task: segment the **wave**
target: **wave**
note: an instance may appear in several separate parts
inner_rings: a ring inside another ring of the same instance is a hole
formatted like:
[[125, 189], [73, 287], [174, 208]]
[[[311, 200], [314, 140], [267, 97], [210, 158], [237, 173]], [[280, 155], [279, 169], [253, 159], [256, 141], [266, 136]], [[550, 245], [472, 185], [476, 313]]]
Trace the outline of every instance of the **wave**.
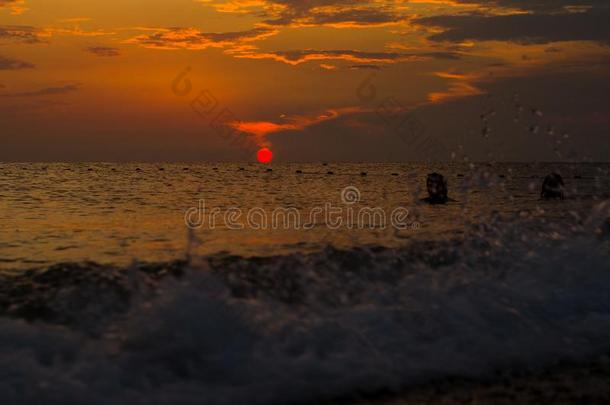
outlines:
[[499, 369], [541, 367], [559, 360], [575, 360], [610, 351], [610, 250], [601, 226], [607, 216], [607, 205], [600, 205], [591, 216], [574, 214], [560, 222], [537, 211], [508, 218], [496, 215], [470, 229], [462, 238], [445, 241], [416, 241], [398, 249], [368, 246], [343, 251], [329, 246], [323, 251], [264, 258], [219, 255], [161, 264], [135, 263], [126, 269], [86, 262], [0, 275], [0, 398], [7, 403], [228, 404], [245, 403], [260, 404], [317, 401], [379, 390], [394, 390], [444, 377], [483, 377]]

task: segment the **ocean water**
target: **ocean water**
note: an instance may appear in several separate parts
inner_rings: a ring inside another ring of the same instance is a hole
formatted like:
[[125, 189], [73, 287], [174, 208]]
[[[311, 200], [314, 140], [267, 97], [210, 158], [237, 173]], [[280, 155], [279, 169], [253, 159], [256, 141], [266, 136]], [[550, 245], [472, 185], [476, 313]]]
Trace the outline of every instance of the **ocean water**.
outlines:
[[[272, 166], [272, 172], [258, 165], [218, 164], [2, 164], [0, 171], [0, 269], [43, 267], [56, 263], [89, 261], [125, 265], [135, 260], [154, 262], [181, 259], [191, 249], [200, 254], [228, 253], [243, 256], [263, 256], [320, 250], [329, 245], [340, 249], [366, 245], [399, 246], [406, 240], [450, 239], [462, 234], [469, 223], [476, 223], [494, 212], [510, 215], [524, 211], [544, 210], [550, 216], [566, 216], [572, 211], [585, 211], [609, 195], [608, 165], [499, 164], [470, 167], [465, 165], [367, 164], [297, 164]], [[425, 175], [433, 171], [443, 172], [449, 181], [450, 196], [458, 202], [442, 207], [431, 207], [416, 204], [425, 194]], [[568, 199], [562, 203], [538, 201], [542, 177], [553, 171], [563, 172], [566, 182]], [[185, 211], [199, 206], [202, 200], [208, 215], [214, 208], [218, 210], [214, 227], [205, 213], [201, 225], [191, 233], [198, 243], [193, 244], [185, 223]], [[312, 227], [295, 229], [294, 221], [283, 221], [273, 228], [273, 212], [278, 209], [297, 209], [300, 214], [301, 225], [311, 222]], [[340, 211], [344, 221], [341, 226], [330, 228], [323, 214], [312, 217], [313, 209], [324, 208], [327, 203]], [[380, 208], [388, 217], [385, 224], [368, 221], [356, 222], [361, 208]], [[389, 216], [398, 206], [409, 210], [406, 223], [413, 225], [398, 232], [391, 226]], [[257, 230], [247, 225], [247, 213], [257, 209], [265, 213], [267, 226]], [[230, 229], [224, 222], [224, 215], [232, 208], [239, 208], [243, 214], [237, 219], [245, 229]], [[355, 188], [359, 196], [358, 203], [351, 205], [342, 202], [342, 192], [346, 187]], [[354, 211], [354, 226], [347, 226], [347, 208]]]
[[[314, 402], [403, 387], [450, 376], [485, 377], [500, 369], [547, 366], [563, 360], [580, 360], [610, 350], [610, 204], [610, 164], [296, 164], [271, 166], [224, 164], [159, 164], [0, 164], [0, 398], [7, 403], [44, 403], [255, 404]], [[293, 209], [306, 221], [314, 209], [329, 205], [340, 210], [343, 225], [331, 227], [327, 217], [316, 217], [306, 229], [294, 226], [253, 229], [243, 215], [232, 224], [199, 220], [201, 200], [208, 210], [272, 213], [278, 208]], [[419, 201], [425, 194], [425, 175], [433, 170], [446, 175], [454, 202], [443, 206], [427, 206]], [[353, 221], [353, 213], [363, 208], [377, 208], [388, 214], [403, 207], [402, 228]], [[561, 173], [566, 183], [565, 201], [543, 201], [538, 198], [543, 176], [553, 171]], [[185, 225], [185, 212], [197, 213], [192, 229]]]

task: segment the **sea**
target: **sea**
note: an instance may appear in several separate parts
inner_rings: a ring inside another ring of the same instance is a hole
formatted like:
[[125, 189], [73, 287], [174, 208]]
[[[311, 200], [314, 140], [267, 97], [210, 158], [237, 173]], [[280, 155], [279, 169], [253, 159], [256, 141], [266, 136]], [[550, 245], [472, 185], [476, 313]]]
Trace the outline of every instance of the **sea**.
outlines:
[[[530, 370], [567, 361], [579, 361], [610, 352], [610, 163], [298, 163], [269, 165], [226, 163], [158, 163], [0, 163], [0, 401], [9, 404], [291, 404], [348, 401], [379, 392], [392, 392], [431, 381], [457, 377], [484, 378], [506, 369]], [[426, 205], [426, 175], [441, 172], [447, 181], [451, 201], [444, 205]], [[564, 200], [541, 200], [542, 179], [551, 172], [562, 175], [566, 187]]]

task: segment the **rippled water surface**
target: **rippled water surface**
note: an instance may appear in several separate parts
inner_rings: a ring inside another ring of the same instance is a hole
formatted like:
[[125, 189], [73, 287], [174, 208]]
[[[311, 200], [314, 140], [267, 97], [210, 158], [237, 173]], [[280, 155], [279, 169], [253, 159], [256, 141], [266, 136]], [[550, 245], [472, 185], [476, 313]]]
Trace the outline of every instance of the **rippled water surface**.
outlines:
[[[407, 165], [321, 164], [274, 166], [272, 171], [257, 165], [205, 164], [1, 164], [0, 169], [0, 373], [0, 403], [123, 404], [264, 404], [311, 403], [397, 389], [449, 377], [488, 378], [497, 369], [546, 367], [564, 359], [578, 361], [610, 351], [610, 220], [608, 164]], [[379, 207], [385, 213], [402, 206], [409, 209], [408, 228], [329, 229], [326, 218], [317, 218], [312, 229], [230, 229], [224, 221], [187, 233], [184, 213], [202, 200], [208, 209], [270, 212], [279, 208], [293, 208], [304, 216], [327, 203], [344, 210]], [[433, 170], [446, 174], [453, 202], [444, 206], [423, 205], [425, 175]], [[539, 201], [541, 178], [552, 171], [560, 172], [566, 183], [565, 201]], [[341, 199], [347, 186], [352, 197]]]
[[[272, 172], [259, 165], [213, 164], [0, 164], [0, 269], [47, 266], [53, 263], [91, 261], [122, 264], [137, 260], [152, 262], [183, 258], [189, 249], [202, 253], [226, 252], [244, 256], [265, 256], [284, 253], [314, 251], [326, 246], [349, 247], [364, 245], [397, 246], [411, 240], [447, 239], [463, 233], [465, 226], [487, 216], [494, 211], [505, 214], [537, 210], [560, 219], [576, 212], [580, 213], [607, 197], [610, 189], [609, 166], [602, 164], [480, 164], [472, 167], [464, 165], [373, 164], [296, 164], [272, 166]], [[310, 229], [277, 229], [254, 230], [247, 226], [243, 229], [229, 229], [220, 216], [213, 230], [206, 221], [189, 239], [184, 212], [204, 200], [207, 211], [217, 207], [224, 214], [229, 208], [239, 208], [243, 214], [238, 221], [245, 223], [248, 211], [259, 208], [266, 212], [270, 223], [273, 209], [298, 209], [303, 223], [311, 218], [312, 209], [330, 204], [345, 211], [348, 207], [341, 199], [341, 191], [348, 186], [356, 187], [360, 194], [359, 203], [350, 206], [357, 211], [364, 207], [380, 207], [389, 215], [397, 206], [409, 208], [409, 228], [398, 232], [390, 226], [371, 229], [368, 222], [363, 229], [350, 229], [345, 225], [330, 230], [323, 216], [313, 217], [314, 227]], [[448, 178], [451, 196], [458, 201], [447, 206], [424, 206], [417, 203], [425, 194], [425, 175], [432, 171], [442, 172]], [[538, 200], [542, 177], [553, 171], [561, 172], [567, 184], [567, 200], [546, 202]]]

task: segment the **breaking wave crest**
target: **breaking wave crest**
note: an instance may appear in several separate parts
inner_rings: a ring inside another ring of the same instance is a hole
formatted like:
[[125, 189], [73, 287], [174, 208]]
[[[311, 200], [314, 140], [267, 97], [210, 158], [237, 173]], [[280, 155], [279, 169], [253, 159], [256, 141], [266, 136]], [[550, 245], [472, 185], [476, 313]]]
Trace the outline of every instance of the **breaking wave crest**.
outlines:
[[0, 396], [8, 403], [43, 403], [192, 404], [281, 403], [314, 401], [382, 390], [392, 390], [438, 378], [453, 376], [482, 377], [500, 368], [545, 366], [562, 359], [575, 360], [610, 351], [610, 288], [609, 247], [602, 230], [608, 206], [599, 205], [593, 215], [582, 217], [575, 213], [561, 222], [539, 213], [523, 213], [509, 219], [496, 215], [468, 230], [463, 238], [447, 241], [413, 242], [397, 250], [372, 246], [343, 251], [331, 247], [316, 253], [257, 258], [219, 255], [163, 264], [136, 263], [125, 269], [91, 263], [64, 265], [0, 276]]

